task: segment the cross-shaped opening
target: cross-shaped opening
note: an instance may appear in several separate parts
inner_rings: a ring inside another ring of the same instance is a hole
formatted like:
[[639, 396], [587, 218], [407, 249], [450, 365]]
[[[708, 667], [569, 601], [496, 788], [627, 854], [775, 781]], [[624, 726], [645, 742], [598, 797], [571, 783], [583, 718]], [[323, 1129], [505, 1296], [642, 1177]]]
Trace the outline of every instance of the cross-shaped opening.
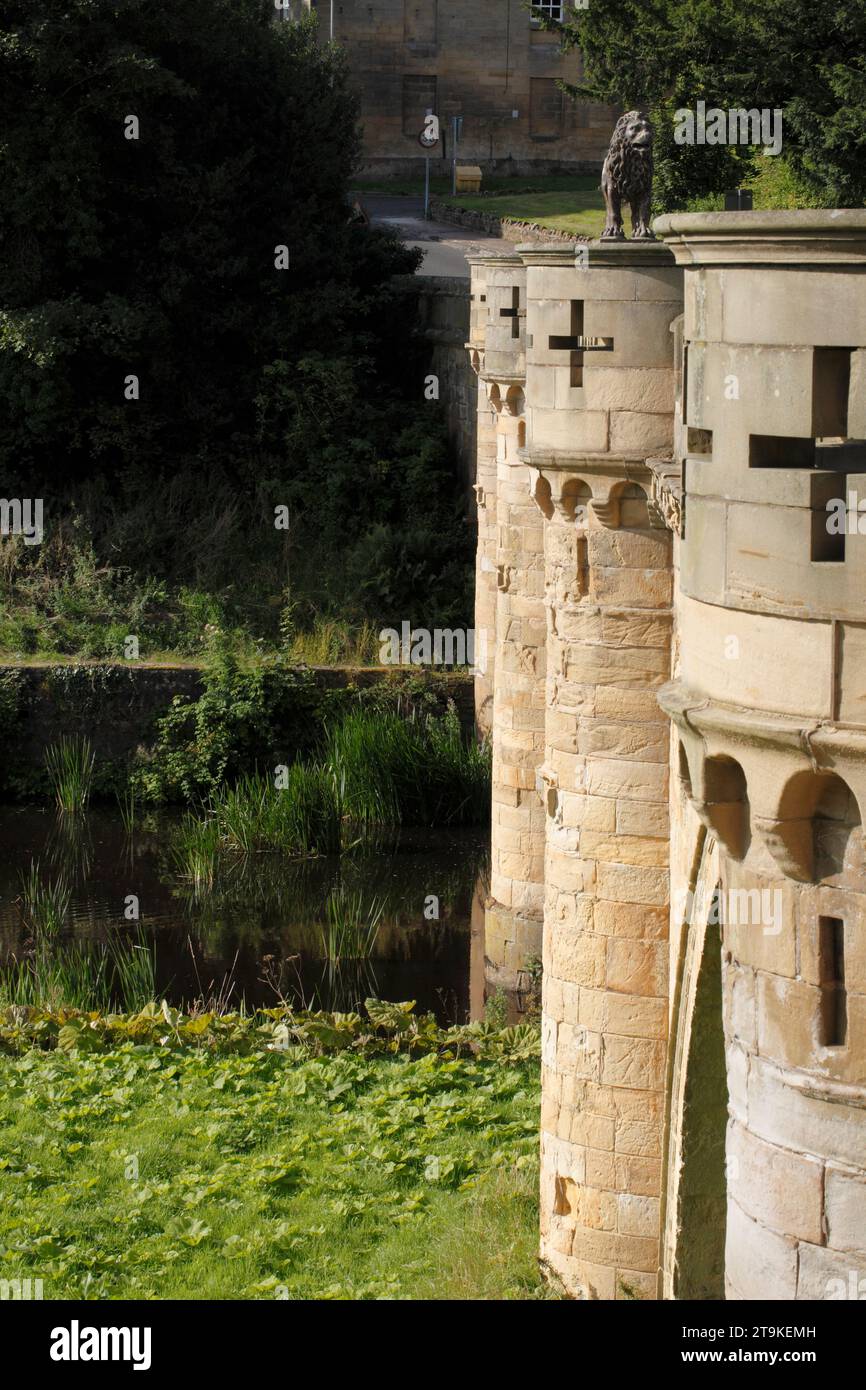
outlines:
[[511, 320], [511, 334], [512, 338], [517, 339], [520, 335], [520, 326], [519, 322], [520, 314], [520, 292], [518, 286], [513, 286], [511, 292], [511, 306], [500, 309], [500, 318]]
[[582, 387], [583, 380], [584, 352], [589, 351], [614, 351], [614, 337], [586, 337], [584, 333], [584, 300], [571, 300], [570, 305], [570, 335], [550, 335], [548, 345], [550, 351], [568, 351], [570, 355], [570, 366], [571, 370], [570, 385], [574, 387]]

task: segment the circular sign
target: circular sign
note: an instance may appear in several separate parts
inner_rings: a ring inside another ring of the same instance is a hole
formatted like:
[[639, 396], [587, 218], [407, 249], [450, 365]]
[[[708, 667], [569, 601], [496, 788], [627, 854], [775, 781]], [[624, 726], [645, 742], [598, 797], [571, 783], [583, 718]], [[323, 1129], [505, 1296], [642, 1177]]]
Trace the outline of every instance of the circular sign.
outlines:
[[418, 137], [419, 142], [425, 149], [431, 149], [439, 144], [439, 137], [435, 135], [431, 134], [424, 130]]

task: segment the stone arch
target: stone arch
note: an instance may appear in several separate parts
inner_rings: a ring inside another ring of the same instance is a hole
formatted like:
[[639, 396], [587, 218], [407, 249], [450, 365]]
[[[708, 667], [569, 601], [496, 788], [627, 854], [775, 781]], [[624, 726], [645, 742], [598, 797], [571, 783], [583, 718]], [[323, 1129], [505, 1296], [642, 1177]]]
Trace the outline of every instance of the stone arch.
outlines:
[[720, 754], [706, 758], [703, 770], [704, 791], [703, 818], [731, 856], [738, 861], [744, 859], [748, 851], [751, 837], [750, 812], [745, 773], [739, 762], [729, 755]]
[[718, 904], [721, 889], [719, 851], [713, 836], [703, 832], [695, 879], [690, 886], [690, 907], [681, 945], [675, 984], [672, 1057], [669, 1078], [669, 1115], [662, 1261], [663, 1297], [670, 1299], [723, 1299], [727, 1201], [725, 1154], [728, 1105], [722, 1000], [722, 956]]
[[502, 409], [502, 401], [500, 389], [497, 383], [494, 382], [488, 385], [488, 397], [491, 405], [498, 415]]
[[764, 821], [762, 829], [767, 844], [785, 874], [799, 881], [832, 883], [840, 880], [854, 867], [861, 869], [863, 863], [862, 820], [858, 801], [846, 781], [834, 772], [805, 769], [791, 775], [781, 793], [777, 819]]
[[681, 738], [677, 740], [678, 754], [678, 776], [683, 789], [684, 795], [690, 799], [692, 798], [692, 783], [687, 751], [684, 743]]
[[519, 385], [513, 384], [507, 390], [505, 398], [505, 408], [506, 414], [513, 416], [519, 416], [523, 415], [525, 406], [525, 401], [523, 388]]
[[593, 510], [598, 520], [606, 527], [619, 529], [640, 530], [649, 529], [652, 524], [649, 507], [649, 499], [647, 491], [639, 484], [628, 480], [619, 480], [610, 487], [593, 495]]

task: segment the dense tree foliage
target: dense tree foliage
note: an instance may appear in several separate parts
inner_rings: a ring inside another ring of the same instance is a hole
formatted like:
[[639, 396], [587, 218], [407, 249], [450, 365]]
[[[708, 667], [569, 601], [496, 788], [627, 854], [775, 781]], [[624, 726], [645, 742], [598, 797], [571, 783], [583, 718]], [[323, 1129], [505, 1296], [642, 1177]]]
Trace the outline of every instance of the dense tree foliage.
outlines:
[[[438, 593], [446, 610], [462, 603], [464, 532], [454, 500], [457, 490], [436, 410], [423, 396], [423, 370], [413, 338], [411, 303], [392, 288], [393, 275], [415, 269], [416, 254], [351, 219], [346, 193], [359, 153], [358, 113], [340, 49], [318, 43], [314, 23], [276, 23], [272, 0], [8, 0], [0, 5], [0, 398], [3, 493], [43, 491], [55, 532], [73, 499], [101, 560], [160, 577], [237, 592], [264, 587], [260, 607], [270, 606], [290, 549], [296, 574], [311, 577], [311, 604], [338, 604], [348, 595], [361, 617], [408, 616], [412, 597]], [[273, 508], [283, 503], [291, 510], [290, 538], [273, 530]]]
[[863, 204], [866, 188], [866, 0], [748, 0], [605, 0], [574, 11], [562, 27], [566, 43], [580, 47], [585, 59], [585, 78], [574, 90], [576, 95], [625, 107], [647, 106], [656, 114], [660, 197], [668, 207], [677, 206], [702, 193], [716, 192], [737, 182], [754, 153], [746, 147], [676, 145], [673, 140], [673, 112], [680, 107], [694, 108], [698, 99], [719, 108], [779, 108], [783, 114], [783, 156], [818, 205], [856, 206]]

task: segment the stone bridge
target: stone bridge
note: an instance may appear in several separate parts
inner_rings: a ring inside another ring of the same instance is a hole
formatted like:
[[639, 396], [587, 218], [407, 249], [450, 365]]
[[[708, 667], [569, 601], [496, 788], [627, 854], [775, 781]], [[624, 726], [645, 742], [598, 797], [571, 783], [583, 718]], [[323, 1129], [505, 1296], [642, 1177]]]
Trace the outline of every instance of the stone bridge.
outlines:
[[576, 1298], [835, 1299], [866, 1294], [866, 873], [862, 819], [866, 803], [866, 516], [859, 527], [858, 494], [866, 505], [866, 211], [674, 214], [656, 222], [657, 243], [518, 246], [513, 255], [472, 258], [470, 359], [478, 378], [477, 466], [478, 542], [476, 627], [495, 635], [495, 659], [476, 686], [478, 724], [493, 737], [492, 873], [485, 946], [489, 981], [513, 986], [530, 955], [544, 955], [541, 1255]]

